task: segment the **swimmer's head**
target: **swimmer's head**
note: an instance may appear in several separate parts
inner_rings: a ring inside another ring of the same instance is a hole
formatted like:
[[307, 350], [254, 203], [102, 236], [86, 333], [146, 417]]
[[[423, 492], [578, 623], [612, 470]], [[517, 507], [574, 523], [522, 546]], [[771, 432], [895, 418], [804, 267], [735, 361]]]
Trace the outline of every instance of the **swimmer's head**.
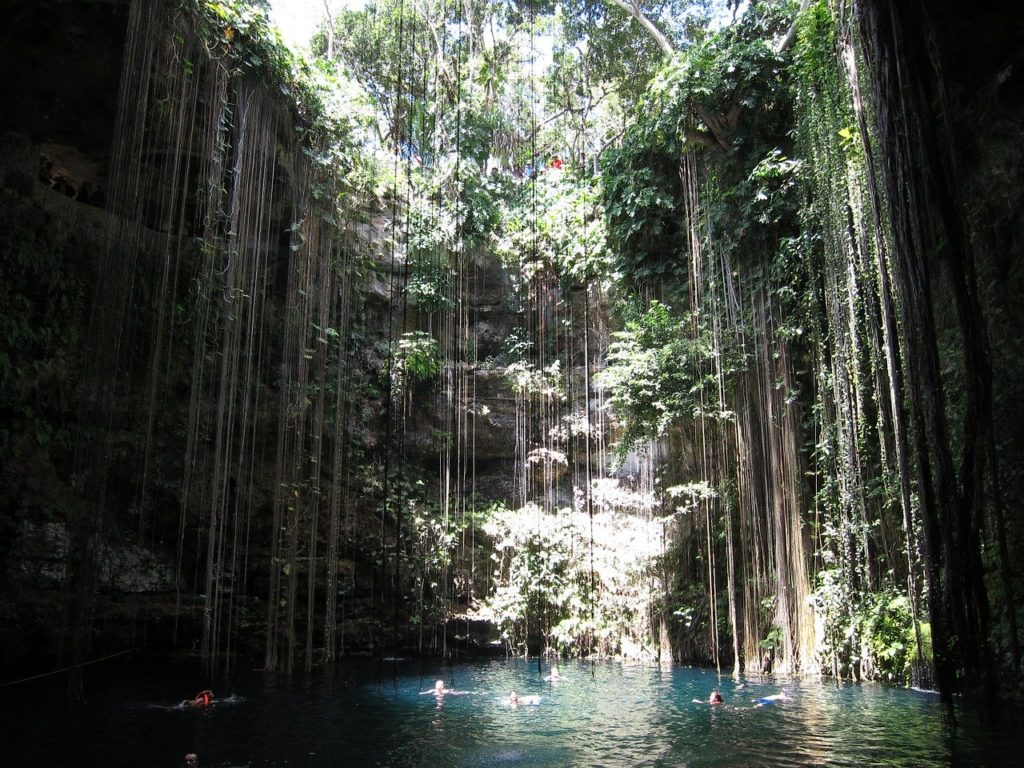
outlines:
[[186, 768], [195, 768], [197, 765], [197, 755], [194, 753], [188, 753], [185, 757], [185, 764]]
[[518, 703], [518, 696], [517, 692], [513, 689], [510, 693], [508, 698], [510, 703]]
[[443, 680], [438, 679], [435, 683], [434, 687], [435, 691], [440, 692], [444, 690], [444, 684]]

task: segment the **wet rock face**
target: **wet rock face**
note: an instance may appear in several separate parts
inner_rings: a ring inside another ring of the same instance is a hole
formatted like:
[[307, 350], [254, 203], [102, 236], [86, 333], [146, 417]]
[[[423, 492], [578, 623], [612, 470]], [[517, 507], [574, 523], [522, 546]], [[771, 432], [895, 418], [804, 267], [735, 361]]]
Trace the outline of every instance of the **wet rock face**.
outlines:
[[[33, 373], [18, 382], [16, 399], [8, 395], [6, 406], [26, 403], [19, 429], [6, 422], [12, 446], [0, 469], [0, 485], [7, 507], [0, 515], [0, 613], [6, 611], [9, 627], [0, 630], [0, 664], [55, 652], [67, 623], [68, 576], [76, 554], [68, 523], [85, 512], [75, 476], [72, 446], [85, 335], [99, 265], [116, 217], [103, 208], [117, 108], [129, 0], [0, 0], [0, 95], [0, 216], [11, 225], [0, 236], [23, 245], [21, 260], [35, 267], [16, 287], [25, 297], [27, 324], [38, 327], [42, 307], [68, 304], [35, 348], [22, 343], [19, 353]], [[150, 534], [136, 544], [139, 517], [137, 483], [145, 450], [143, 430], [125, 428], [116, 438], [116, 460], [110, 468], [97, 575], [96, 627], [109, 648], [130, 645], [140, 619], [148, 624], [150, 639], [175, 637], [184, 651], [198, 633], [203, 595], [195, 577], [205, 538], [200, 535], [207, 510], [185, 519], [182, 538], [178, 530], [184, 493], [190, 510], [206, 510], [200, 489], [183, 490], [181, 429], [161, 431], [153, 444]], [[419, 391], [405, 438], [410, 463], [418, 463], [428, 478], [437, 478], [438, 453], [457, 423], [464, 431], [458, 462], [473, 462], [471, 493], [476, 504], [513, 500], [516, 495], [516, 388], [504, 372], [509, 337], [524, 323], [510, 274], [494, 255], [481, 250], [468, 256], [463, 306], [468, 325], [467, 362], [453, 363], [453, 379], [472, 383], [449, 404], [435, 379]], [[370, 393], [353, 400], [353, 437], [371, 457], [383, 451], [383, 386], [392, 271], [402, 268], [401, 254], [386, 248], [391, 215], [371, 210], [354, 230], [355, 247], [376, 265], [360, 300], [365, 331], [354, 378]], [[372, 647], [381, 634], [375, 617], [380, 607], [359, 591], [372, 581], [374, 534], [364, 542], [360, 526], [376, 526], [373, 499], [359, 498], [351, 534], [353, 558], [338, 575], [349, 609], [348, 648]], [[251, 577], [245, 595], [237, 594], [239, 633], [253, 640], [263, 631], [268, 555], [263, 539], [253, 534]], [[254, 526], [266, 528], [272, 516], [275, 445], [262, 447], [251, 499]], [[118, 404], [119, 426], [145, 423], [146, 389], [141, 387]], [[160, 415], [169, 424], [186, 424], [190, 391], [182, 385], [169, 394]], [[158, 252], [163, 234], [190, 235], [149, 221], [132, 247]], [[269, 423], [276, 419], [277, 398], [267, 397], [257, 418]], [[140, 349], [149, 337], [145, 305], [136, 318]], [[288, 211], [281, 210], [270, 229], [286, 232]], [[273, 300], [284, 302], [286, 269], [276, 273], [281, 288]], [[64, 434], [64, 448], [44, 433], [52, 427]], [[432, 329], [425, 309], [416, 322]], [[271, 311], [272, 326], [285, 314]], [[142, 252], [139, 263], [156, 263]], [[185, 583], [177, 584], [179, 561]], [[287, 238], [276, 245], [288, 253]], [[174, 363], [190, 367], [192, 357]]]
[[104, 183], [99, 163], [85, 155], [75, 147], [55, 144], [40, 144], [38, 148], [39, 161], [38, 176], [39, 180], [51, 188], [71, 198], [92, 204], [101, 203]]
[[103, 205], [111, 139], [114, 129], [128, 6], [127, 0], [97, 0], [82, 2], [0, 0], [0, 115], [0, 135], [15, 133], [34, 146], [30, 164], [24, 168], [8, 168], [3, 180], [4, 187], [28, 197], [35, 181], [72, 199], [95, 206]]
[[[63, 522], [48, 522], [41, 524], [22, 519], [14, 539], [7, 577], [15, 584], [22, 582], [25, 588], [58, 588], [67, 575], [69, 538], [67, 528]], [[99, 590], [129, 594], [174, 592], [176, 582], [173, 563], [153, 551], [134, 544], [107, 544], [100, 547], [98, 585]]]
[[[508, 338], [521, 324], [514, 285], [507, 269], [494, 254], [480, 249], [467, 257], [467, 294], [463, 297], [468, 333], [465, 342], [468, 362], [452, 363], [447, 377], [461, 394], [450, 398], [439, 387], [437, 379], [415, 383], [411, 397], [416, 404], [404, 425], [402, 443], [410, 463], [421, 466], [428, 477], [436, 477], [438, 457], [445, 443], [456, 438], [449, 432], [456, 422], [465, 428], [464, 444], [457, 449], [464, 462], [471, 453], [474, 470], [474, 496], [480, 505], [493, 501], [511, 503], [515, 495], [516, 387], [504, 369]], [[365, 288], [367, 327], [387, 329], [393, 270], [400, 276], [405, 267], [401, 251], [376, 253], [377, 268]], [[390, 216], [376, 215], [355, 234], [373, 252], [373, 243], [386, 243], [391, 223]], [[382, 380], [387, 366], [383, 356], [384, 348], [378, 345], [365, 351], [362, 368]], [[377, 423], [369, 413], [361, 422], [360, 442], [368, 448], [380, 448], [383, 429], [373, 427]], [[429, 326], [426, 310], [421, 317], [423, 327]], [[409, 316], [414, 316], [419, 308], [412, 305]]]
[[57, 0], [0, 0], [0, 91], [4, 102], [0, 111], [0, 132], [16, 131], [26, 135], [36, 144], [56, 144], [75, 147], [83, 155], [93, 159], [107, 155], [113, 130], [128, 9], [128, 0], [94, 0], [90, 2], [61, 2]]

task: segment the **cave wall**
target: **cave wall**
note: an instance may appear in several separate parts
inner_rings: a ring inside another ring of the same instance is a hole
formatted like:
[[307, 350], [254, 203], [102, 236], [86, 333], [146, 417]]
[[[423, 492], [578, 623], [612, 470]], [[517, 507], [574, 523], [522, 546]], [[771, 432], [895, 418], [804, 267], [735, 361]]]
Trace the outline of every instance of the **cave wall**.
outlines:
[[[130, 5], [127, 0], [4, 2], [0, 78], [0, 247], [5, 352], [0, 359], [0, 410], [4, 418], [0, 482], [2, 547], [0, 663], [5, 669], [52, 668], [68, 655], [62, 643], [76, 598], [75, 575], [85, 539], [73, 521], [97, 518], [83, 467], [93, 471], [88, 453], [103, 445], [101, 524], [88, 532], [98, 537], [88, 622], [90, 657], [142, 646], [157, 652], [196, 653], [203, 634], [211, 495], [208, 481], [189, 484], [189, 408], [196, 364], [214, 367], [218, 350], [194, 359], [186, 290], [200, 275], [199, 224], [168, 227], [159, 212], [167, 191], [148, 183], [131, 201], [144, 226], [126, 225], [124, 204], [111, 203], [119, 138], [116, 118]], [[223, 587], [234, 606], [235, 653], [261, 654], [273, 562], [275, 480], [279, 475], [279, 416], [286, 358], [289, 287], [295, 259], [288, 235], [301, 202], [300, 176], [285, 125], [277, 146], [271, 206], [263, 255], [267, 283], [264, 342], [257, 367], [259, 395], [248, 479], [231, 470], [223, 480], [232, 504], [246, 492], [246, 569]], [[339, 595], [346, 601], [346, 651], [369, 650], [379, 639], [380, 596], [370, 585], [382, 579], [375, 553], [381, 523], [377, 493], [363, 481], [385, 459], [384, 356], [390, 300], [386, 287], [402, 261], [385, 255], [390, 216], [373, 203], [348, 225], [347, 246], [372, 262], [353, 310], [360, 339], [351, 349], [353, 372], [347, 412], [360, 466], [352, 474], [338, 566]], [[515, 419], [513, 396], [498, 372], [479, 370], [476, 408], [486, 404], [487, 417], [476, 420], [477, 501], [511, 501]], [[125, 361], [103, 385], [111, 399], [106, 436], [99, 442], [84, 409], [83, 383], [95, 385], [97, 303], [120, 277], [108, 272], [136, 269], [124, 333]], [[487, 253], [473, 256], [482, 291], [470, 298], [473, 334], [483, 353], [496, 352], [516, 319], [506, 270]], [[436, 479], [437, 438], [444, 416], [432, 407], [437, 395], [426, 388], [403, 437], [409, 460]], [[180, 260], [182, 292], [168, 310], [179, 327], [164, 337], [178, 345], [166, 353], [154, 329], [161, 314], [157, 293], [161, 264], [171, 255]], [[299, 556], [302, 574], [289, 600], [302, 600], [307, 569], [323, 567], [323, 547], [315, 558]], [[154, 154], [138, 172], [139, 178], [160, 180], [170, 163]], [[199, 417], [210, 418], [216, 402], [202, 400]], [[319, 517], [319, 535], [327, 537], [327, 517]], [[152, 359], [163, 353], [158, 382]], [[205, 451], [214, 438], [200, 434], [200, 448]]]

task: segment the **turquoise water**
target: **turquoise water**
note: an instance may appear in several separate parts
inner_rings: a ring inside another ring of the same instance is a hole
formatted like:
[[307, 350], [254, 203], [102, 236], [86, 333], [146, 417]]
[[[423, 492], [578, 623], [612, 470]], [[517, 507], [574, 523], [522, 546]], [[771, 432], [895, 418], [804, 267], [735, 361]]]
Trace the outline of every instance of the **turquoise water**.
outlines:
[[[21, 690], [4, 717], [15, 742], [4, 751], [6, 765], [75, 766], [180, 766], [185, 752], [198, 752], [201, 766], [317, 766], [402, 768], [624, 766], [1019, 766], [1024, 745], [1024, 711], [1008, 707], [983, 713], [959, 708], [957, 727], [948, 724], [935, 694], [880, 686], [767, 678], [731, 679], [708, 670], [605, 662], [560, 664], [564, 680], [546, 683], [535, 661], [494, 661], [441, 667], [411, 661], [345, 664], [293, 679], [256, 673], [236, 677], [230, 686], [213, 687], [219, 702], [203, 712], [177, 704], [207, 685], [192, 672], [124, 668], [90, 671], [88, 708], [65, 712], [57, 683]], [[510, 690], [539, 699], [533, 704], [510, 707], [505, 700]], [[785, 690], [789, 699], [759, 708], [753, 700]], [[454, 693], [439, 698], [429, 691], [440, 676]], [[704, 703], [713, 689], [720, 690], [726, 702], [714, 708]]]

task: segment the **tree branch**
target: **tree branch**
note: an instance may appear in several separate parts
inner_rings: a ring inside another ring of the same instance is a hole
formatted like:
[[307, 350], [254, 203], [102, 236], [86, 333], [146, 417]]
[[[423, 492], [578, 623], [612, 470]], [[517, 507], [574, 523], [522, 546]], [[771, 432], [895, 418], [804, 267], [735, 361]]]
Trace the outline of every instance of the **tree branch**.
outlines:
[[780, 40], [775, 49], [776, 53], [780, 54], [786, 51], [793, 43], [796, 35], [797, 21], [802, 14], [806, 11], [810, 4], [810, 0], [802, 0], [801, 5], [793, 22], [789, 28], [785, 36]]
[[710, 132], [701, 130], [694, 128], [688, 128], [683, 132], [687, 140], [698, 143], [712, 150], [725, 149], [729, 149], [728, 144], [724, 144]]
[[621, 9], [637, 21], [650, 35], [655, 41], [667, 57], [672, 57], [675, 53], [674, 47], [665, 34], [652, 22], [647, 17], [639, 8], [635, 3], [628, 0], [608, 0], [614, 5]]
[[[733, 103], [723, 118], [708, 111], [701, 102], [694, 100], [693, 105], [693, 110], [706, 126], [708, 130], [697, 132], [703, 135], [705, 139], [697, 139], [709, 147], [727, 150], [731, 147], [731, 142], [742, 109], [738, 103]], [[688, 130], [687, 137], [693, 139], [698, 138]], [[713, 140], [713, 144], [708, 142]]]

